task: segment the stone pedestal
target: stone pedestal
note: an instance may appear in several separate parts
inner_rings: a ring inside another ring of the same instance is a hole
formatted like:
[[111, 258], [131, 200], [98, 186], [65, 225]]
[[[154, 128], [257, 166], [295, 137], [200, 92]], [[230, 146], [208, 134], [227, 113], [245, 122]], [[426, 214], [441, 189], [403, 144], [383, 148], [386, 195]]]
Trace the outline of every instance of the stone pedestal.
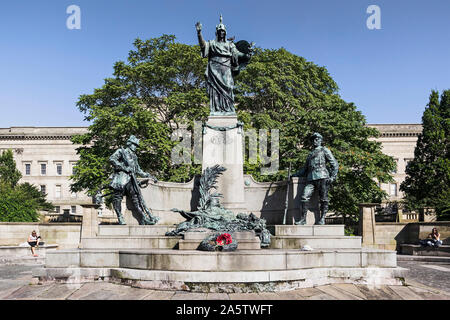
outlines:
[[242, 128], [237, 127], [237, 116], [210, 116], [204, 128], [203, 143], [203, 147], [202, 170], [215, 165], [220, 165], [228, 169], [218, 178], [217, 191], [223, 195], [221, 202], [222, 206], [236, 213], [247, 211], [245, 206], [244, 191], [243, 164], [243, 132]]
[[81, 238], [87, 238], [96, 237], [98, 233], [98, 213], [97, 211], [100, 206], [95, 204], [82, 204], [83, 212]]
[[375, 234], [376, 230], [375, 213], [375, 208], [377, 204], [368, 203], [364, 203], [359, 205], [360, 211], [359, 228], [362, 238], [362, 242], [363, 246], [370, 247], [376, 244]]

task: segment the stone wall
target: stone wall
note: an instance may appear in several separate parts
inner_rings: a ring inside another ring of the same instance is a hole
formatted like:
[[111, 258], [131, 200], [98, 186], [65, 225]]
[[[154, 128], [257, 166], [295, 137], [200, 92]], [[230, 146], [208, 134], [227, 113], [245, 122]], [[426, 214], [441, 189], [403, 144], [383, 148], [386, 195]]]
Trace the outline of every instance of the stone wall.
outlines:
[[51, 224], [29, 223], [4, 223], [0, 223], [0, 246], [14, 246], [19, 245], [27, 241], [29, 235], [31, 234], [32, 230], [36, 230], [42, 237], [43, 241], [47, 244], [57, 244], [59, 249], [72, 248], [77, 248], [80, 241], [81, 223], [57, 223]]
[[371, 223], [373, 217], [371, 217], [372, 213], [369, 209], [372, 205], [366, 206], [362, 205], [360, 220], [360, 234], [362, 237], [362, 243], [363, 247], [367, 247], [390, 250], [395, 250], [400, 251], [400, 244], [418, 244], [420, 239], [425, 239], [431, 231], [433, 227], [436, 227], [441, 235], [441, 239], [444, 244], [450, 244], [450, 222], [425, 222], [403, 223]]
[[375, 230], [375, 245], [371, 246], [379, 249], [394, 250], [400, 250], [400, 245], [404, 243], [409, 243], [412, 239], [412, 235], [409, 231], [408, 223], [385, 223], [376, 223]]
[[[142, 194], [147, 205], [154, 215], [161, 217], [159, 224], [168, 225], [177, 224], [185, 220], [179, 213], [170, 211], [171, 207], [186, 211], [195, 211], [198, 205], [199, 198], [198, 183], [198, 177], [186, 183], [159, 182], [156, 184], [151, 184], [146, 188], [142, 190]], [[245, 202], [246, 208], [244, 213], [252, 213], [259, 217], [265, 218], [268, 225], [278, 224], [282, 224], [284, 212], [286, 196], [286, 181], [276, 182], [257, 182], [249, 175], [244, 175], [244, 182]], [[292, 224], [294, 216], [298, 215], [299, 211], [299, 207], [300, 195], [304, 186], [304, 182], [298, 178], [293, 178], [290, 185], [289, 200], [287, 219], [287, 224]], [[315, 194], [311, 200], [310, 209], [307, 218], [307, 224], [314, 224], [314, 209], [317, 204], [317, 195]], [[126, 218], [127, 224], [137, 224], [136, 220], [131, 218], [131, 213], [128, 211]]]

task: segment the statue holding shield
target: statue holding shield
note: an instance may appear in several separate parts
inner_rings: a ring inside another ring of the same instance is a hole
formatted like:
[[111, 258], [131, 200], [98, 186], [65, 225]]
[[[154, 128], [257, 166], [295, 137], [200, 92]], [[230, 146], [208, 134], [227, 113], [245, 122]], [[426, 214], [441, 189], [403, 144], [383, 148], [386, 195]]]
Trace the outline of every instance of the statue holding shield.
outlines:
[[204, 41], [202, 34], [202, 26], [200, 22], [196, 22], [196, 27], [198, 39], [201, 50], [202, 57], [208, 58], [208, 64], [205, 72], [207, 91], [210, 101], [210, 115], [235, 115], [234, 98], [234, 78], [248, 63], [253, 53], [253, 45], [244, 40], [235, 43], [226, 39], [226, 28], [222, 21], [221, 15], [219, 25], [216, 26], [216, 40]]

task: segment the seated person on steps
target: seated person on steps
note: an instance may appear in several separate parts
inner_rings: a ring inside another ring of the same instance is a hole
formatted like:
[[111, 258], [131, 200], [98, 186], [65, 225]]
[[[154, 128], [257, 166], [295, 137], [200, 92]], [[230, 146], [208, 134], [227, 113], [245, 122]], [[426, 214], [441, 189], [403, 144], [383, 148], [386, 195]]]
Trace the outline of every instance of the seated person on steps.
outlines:
[[39, 256], [35, 253], [35, 246], [36, 248], [40, 245], [39, 244], [41, 237], [38, 235], [37, 234], [35, 230], [34, 229], [28, 238], [28, 243], [31, 247], [31, 251], [33, 256], [35, 257]]
[[437, 229], [438, 228], [433, 227], [432, 232], [428, 235], [427, 239], [421, 240], [420, 239], [420, 244], [425, 247], [429, 246], [432, 247], [437, 248], [442, 245], [442, 240], [440, 240], [440, 235]]

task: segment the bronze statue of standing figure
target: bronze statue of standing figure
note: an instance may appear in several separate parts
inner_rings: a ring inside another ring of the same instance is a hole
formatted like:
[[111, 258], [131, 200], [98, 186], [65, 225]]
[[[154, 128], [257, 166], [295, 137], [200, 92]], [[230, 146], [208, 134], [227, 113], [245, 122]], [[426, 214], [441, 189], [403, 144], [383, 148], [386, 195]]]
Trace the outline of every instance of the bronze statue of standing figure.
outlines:
[[202, 26], [200, 22], [196, 23], [197, 36], [203, 58], [208, 58], [208, 64], [205, 72], [207, 91], [210, 101], [210, 115], [235, 115], [234, 98], [234, 78], [248, 63], [253, 53], [253, 45], [244, 40], [235, 43], [226, 39], [226, 28], [222, 21], [222, 16], [220, 16], [220, 23], [216, 27], [216, 40], [204, 41], [202, 34]]
[[[325, 217], [328, 211], [329, 202], [328, 195], [328, 190], [330, 186], [336, 179], [338, 171], [338, 163], [328, 148], [321, 146], [323, 138], [319, 133], [313, 133], [312, 138], [313, 144], [315, 149], [308, 155], [305, 165], [295, 174], [292, 176], [301, 177], [306, 177], [306, 184], [301, 195], [300, 212], [300, 220], [295, 222], [296, 225], [302, 225], [306, 224], [307, 205], [315, 189], [318, 190], [319, 194], [320, 208], [319, 212], [320, 218], [314, 223], [317, 225], [325, 225]], [[328, 163], [330, 169], [326, 168]]]
[[156, 183], [158, 181], [156, 178], [145, 172], [140, 168], [137, 157], [135, 153], [140, 141], [132, 134], [126, 142], [126, 147], [120, 148], [113, 153], [109, 159], [111, 164], [114, 168], [114, 172], [111, 177], [112, 180], [109, 186], [113, 191], [113, 207], [117, 215], [120, 226], [125, 224], [125, 222], [121, 210], [121, 204], [124, 195], [131, 198], [131, 202], [133, 203], [134, 211], [138, 216], [138, 221], [140, 225], [152, 225], [158, 223], [159, 217], [152, 215], [150, 211], [146, 206], [141, 193], [140, 189], [143, 184], [148, 182], [148, 179], [139, 183], [136, 176], [145, 177], [151, 179]]

